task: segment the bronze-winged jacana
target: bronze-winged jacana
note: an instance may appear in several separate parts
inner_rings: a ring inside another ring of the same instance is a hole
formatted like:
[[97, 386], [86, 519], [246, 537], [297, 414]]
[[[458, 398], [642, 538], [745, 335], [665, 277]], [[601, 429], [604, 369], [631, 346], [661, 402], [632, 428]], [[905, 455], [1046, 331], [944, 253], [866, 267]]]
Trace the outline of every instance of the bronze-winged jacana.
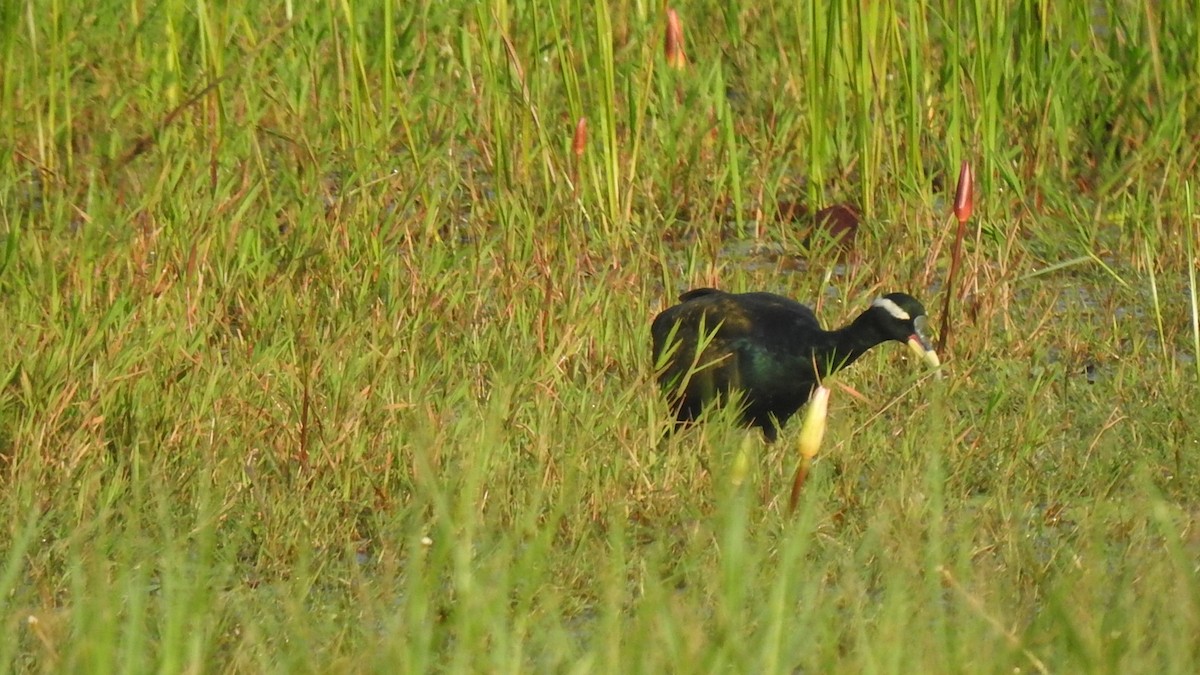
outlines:
[[926, 330], [926, 312], [918, 300], [904, 293], [891, 293], [876, 299], [871, 306], [846, 327], [830, 331], [822, 329], [812, 309], [788, 298], [765, 292], [731, 294], [707, 287], [684, 292], [679, 303], [661, 312], [652, 323], [653, 350], [656, 367], [662, 368], [658, 378], [675, 411], [679, 426], [696, 419], [710, 402], [724, 403], [735, 390], [741, 392], [742, 420], [747, 425], [760, 427], [768, 441], [775, 441], [778, 430], [806, 402], [819, 380], [851, 364], [871, 348], [889, 340], [905, 343], [932, 368], [940, 365]]

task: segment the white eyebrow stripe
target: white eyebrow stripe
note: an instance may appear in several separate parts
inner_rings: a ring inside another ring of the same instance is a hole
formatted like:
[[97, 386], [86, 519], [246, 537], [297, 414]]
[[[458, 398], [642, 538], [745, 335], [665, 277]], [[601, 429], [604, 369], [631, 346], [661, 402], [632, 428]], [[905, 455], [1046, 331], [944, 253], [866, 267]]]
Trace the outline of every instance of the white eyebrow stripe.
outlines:
[[886, 310], [895, 318], [899, 320], [906, 321], [911, 319], [910, 315], [894, 302], [886, 297], [880, 297], [873, 301], [872, 305], [876, 307], [880, 307]]

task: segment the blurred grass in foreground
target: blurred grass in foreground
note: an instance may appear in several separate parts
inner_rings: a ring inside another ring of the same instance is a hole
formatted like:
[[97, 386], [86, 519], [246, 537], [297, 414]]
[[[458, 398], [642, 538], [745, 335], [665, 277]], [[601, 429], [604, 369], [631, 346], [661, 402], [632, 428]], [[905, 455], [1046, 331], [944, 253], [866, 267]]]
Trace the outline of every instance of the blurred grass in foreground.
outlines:
[[[0, 229], [0, 309], [8, 338], [0, 341], [0, 606], [0, 663], [15, 671], [756, 672], [1196, 672], [1200, 656], [1200, 533], [1195, 186], [1200, 8], [1153, 2], [703, 3], [679, 8], [686, 62], [662, 51], [667, 16], [657, 4], [345, 2], [306, 7], [104, 2], [83, 9], [45, 1], [0, 7]], [[827, 324], [852, 316], [879, 290], [908, 290], [938, 308], [952, 238], [952, 181], [963, 158], [977, 172], [976, 215], [966, 241], [946, 380], [916, 380], [893, 349], [875, 352], [842, 378], [864, 397], [838, 396], [795, 516], [786, 514], [796, 430], [736, 466], [747, 436], [725, 416], [662, 441], [669, 417], [650, 377], [648, 318], [690, 285], [766, 289], [817, 302]], [[865, 217], [852, 254], [840, 263], [780, 205], [856, 203]], [[588, 119], [586, 144], [577, 152], [578, 120]]]

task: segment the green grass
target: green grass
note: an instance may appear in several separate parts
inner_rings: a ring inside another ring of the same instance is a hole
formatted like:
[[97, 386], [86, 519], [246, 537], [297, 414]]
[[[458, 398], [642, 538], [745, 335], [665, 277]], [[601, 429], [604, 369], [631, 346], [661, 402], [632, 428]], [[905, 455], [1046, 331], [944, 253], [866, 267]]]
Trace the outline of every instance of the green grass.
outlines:
[[[680, 8], [689, 66], [667, 66], [661, 6], [635, 3], [334, 3], [254, 9], [198, 2], [64, 4], [48, 0], [0, 6], [0, 318], [0, 604], [2, 668], [19, 672], [1196, 672], [1200, 664], [1200, 462], [1196, 184], [1200, 11], [1183, 3], [1097, 2], [698, 3]], [[796, 515], [786, 513], [798, 424], [770, 448], [723, 416], [663, 441], [670, 415], [652, 380], [649, 319], [691, 285], [770, 290], [817, 302], [826, 324], [844, 322], [881, 290], [905, 290], [940, 308], [953, 237], [952, 192], [961, 160], [970, 159], [979, 178], [944, 379], [921, 376], [898, 348], [874, 351], [839, 379], [863, 397], [834, 388], [828, 430]], [[856, 203], [866, 218], [845, 264], [805, 250], [805, 224], [775, 218], [779, 202]], [[589, 142], [577, 158], [571, 139], [580, 117], [588, 120]]]

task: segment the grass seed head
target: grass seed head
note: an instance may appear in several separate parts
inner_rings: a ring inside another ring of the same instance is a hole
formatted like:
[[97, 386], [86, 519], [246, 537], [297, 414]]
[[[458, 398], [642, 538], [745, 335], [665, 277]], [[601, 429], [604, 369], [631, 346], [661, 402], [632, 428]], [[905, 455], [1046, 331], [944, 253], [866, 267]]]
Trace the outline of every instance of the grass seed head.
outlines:
[[959, 223], [965, 223], [970, 219], [973, 209], [973, 173], [969, 161], [963, 160], [961, 167], [957, 185], [954, 207], [954, 213]]
[[664, 55], [669, 66], [676, 69], [683, 69], [688, 62], [684, 50], [684, 40], [681, 22], [676, 11], [672, 8], [667, 8], [667, 23], [664, 44]]
[[817, 454], [825, 431], [830, 390], [824, 386], [818, 386], [814, 390], [807, 407], [798, 443], [801, 457], [809, 460]]
[[588, 131], [587, 117], [581, 117], [578, 121], [574, 131], [572, 146], [572, 152], [577, 158], [581, 158], [586, 148]]

